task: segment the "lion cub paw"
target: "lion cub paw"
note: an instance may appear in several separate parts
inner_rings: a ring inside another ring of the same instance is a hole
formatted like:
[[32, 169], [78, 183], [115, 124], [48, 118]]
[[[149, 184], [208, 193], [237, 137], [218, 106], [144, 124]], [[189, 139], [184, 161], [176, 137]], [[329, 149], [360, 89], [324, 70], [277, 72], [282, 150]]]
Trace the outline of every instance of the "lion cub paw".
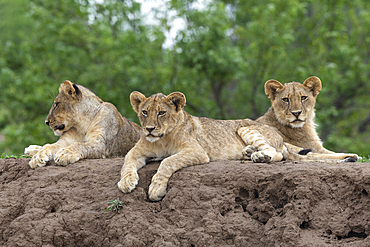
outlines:
[[157, 175], [153, 176], [152, 181], [149, 187], [149, 193], [148, 191], [150, 201], [158, 201], [162, 199], [165, 195], [166, 194], [167, 180], [163, 179], [162, 179], [156, 174]]
[[243, 159], [247, 160], [251, 160], [251, 156], [253, 153], [258, 151], [254, 146], [250, 145], [246, 146], [242, 151]]
[[33, 156], [42, 149], [42, 146], [34, 145], [30, 145], [29, 147], [25, 148], [24, 154], [28, 155]]
[[52, 155], [53, 156], [51, 151], [47, 149], [42, 150], [42, 149], [34, 155], [29, 163], [29, 164], [31, 168], [42, 167], [46, 165], [48, 161], [52, 159]]
[[345, 158], [346, 159], [341, 160], [341, 162], [356, 162], [359, 158], [360, 157], [356, 154], [349, 154], [351, 155]]
[[137, 173], [138, 172], [132, 171], [131, 172], [127, 172], [123, 175], [122, 175], [121, 179], [117, 184], [119, 189], [124, 193], [128, 193], [132, 191], [136, 186], [138, 183], [139, 177]]
[[54, 161], [55, 161], [57, 165], [63, 166], [67, 166], [69, 164], [77, 162], [80, 158], [78, 154], [73, 151], [72, 151], [67, 148], [61, 148], [56, 154]]
[[253, 162], [258, 163], [267, 163], [271, 161], [271, 156], [270, 156], [266, 154], [262, 151], [260, 151], [252, 153], [251, 158]]

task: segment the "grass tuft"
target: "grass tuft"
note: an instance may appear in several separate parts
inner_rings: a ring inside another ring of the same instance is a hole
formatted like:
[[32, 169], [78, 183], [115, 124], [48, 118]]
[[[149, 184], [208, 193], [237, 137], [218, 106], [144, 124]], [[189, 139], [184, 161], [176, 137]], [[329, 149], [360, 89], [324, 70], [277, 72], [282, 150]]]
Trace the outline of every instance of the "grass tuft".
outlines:
[[370, 156], [366, 156], [368, 157], [358, 157], [360, 158], [356, 161], [358, 162], [365, 163], [370, 163]]
[[32, 156], [23, 154], [15, 155], [9, 155], [5, 153], [2, 153], [0, 158], [3, 159], [16, 158], [14, 159], [27, 158], [32, 158]]
[[119, 200], [119, 198], [116, 198], [118, 199], [108, 202], [108, 204], [113, 204], [106, 209], [103, 211], [105, 212], [112, 209], [113, 210], [116, 212], [118, 212], [118, 211], [122, 206], [122, 201]]

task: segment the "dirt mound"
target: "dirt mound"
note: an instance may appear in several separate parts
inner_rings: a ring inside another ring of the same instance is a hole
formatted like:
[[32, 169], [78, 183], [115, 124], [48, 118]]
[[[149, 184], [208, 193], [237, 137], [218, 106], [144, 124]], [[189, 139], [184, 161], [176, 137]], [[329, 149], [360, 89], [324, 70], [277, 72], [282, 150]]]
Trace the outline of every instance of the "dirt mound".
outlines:
[[[67, 167], [59, 167], [54, 164], [33, 170], [28, 167], [29, 159], [14, 159], [0, 160], [0, 246], [200, 246], [370, 246], [370, 196], [370, 167], [368, 163], [337, 163], [339, 164], [285, 162], [266, 164], [243, 163], [239, 161], [223, 161], [185, 168], [174, 174], [170, 180], [167, 194], [162, 201], [155, 203], [148, 202], [147, 193], [150, 180], [155, 173], [159, 163], [151, 163], [139, 171], [140, 180], [137, 188], [130, 194], [124, 194], [119, 191], [116, 185], [120, 178], [120, 169], [123, 163], [122, 157], [113, 159], [89, 160], [80, 161]], [[116, 213], [112, 211], [103, 212], [108, 206], [107, 202], [119, 197], [124, 206]]]

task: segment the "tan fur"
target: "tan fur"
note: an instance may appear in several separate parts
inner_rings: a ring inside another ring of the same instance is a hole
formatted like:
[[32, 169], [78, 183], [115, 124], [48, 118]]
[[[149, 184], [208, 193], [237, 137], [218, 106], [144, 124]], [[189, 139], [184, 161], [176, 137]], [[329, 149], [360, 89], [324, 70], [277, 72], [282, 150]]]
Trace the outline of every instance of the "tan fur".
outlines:
[[265, 84], [265, 93], [271, 100], [272, 105], [264, 115], [256, 120], [257, 121], [275, 127], [282, 136], [287, 147], [294, 152], [298, 152], [303, 149], [311, 149], [313, 153], [324, 154], [332, 154], [328, 156], [320, 156], [323, 158], [329, 157], [330, 158], [335, 157], [341, 159], [348, 157], [359, 158], [354, 154], [349, 154], [335, 153], [324, 148], [320, 139], [315, 129], [316, 125], [314, 121], [315, 113], [315, 107], [316, 99], [322, 87], [321, 80], [317, 77], [313, 76], [306, 79], [303, 84], [296, 82], [285, 83], [284, 85], [275, 80], [268, 80]]
[[29, 164], [33, 168], [44, 166], [49, 160], [53, 160], [59, 165], [65, 166], [69, 164], [85, 158], [101, 158], [119, 156], [124, 156], [135, 144], [139, 140], [141, 132], [140, 126], [123, 118], [114, 105], [103, 101], [91, 91], [83, 86], [74, 84], [69, 81], [66, 81], [60, 85], [59, 92], [53, 103], [45, 122], [53, 130], [55, 135], [60, 136], [59, 140], [55, 143], [51, 144], [47, 144], [42, 147], [33, 145], [27, 148], [25, 152], [33, 155], [32, 159]]
[[166, 194], [167, 183], [172, 174], [181, 168], [193, 165], [208, 163], [210, 161], [221, 160], [242, 159], [246, 156], [256, 162], [280, 161], [284, 158], [299, 160], [317, 160], [319, 157], [306, 157], [291, 153], [284, 145], [283, 138], [271, 127], [249, 119], [237, 120], [215, 120], [207, 118], [190, 116], [183, 108], [186, 102], [185, 96], [179, 92], [174, 92], [167, 96], [162, 94], [153, 95], [147, 98], [139, 92], [132, 92], [130, 98], [133, 108], [138, 114], [144, 133], [136, 145], [127, 154], [121, 172], [121, 179], [118, 183], [119, 189], [125, 193], [131, 192], [137, 184], [139, 179], [137, 170], [144, 166], [147, 160], [154, 158], [163, 159], [156, 173], [153, 177], [149, 190], [149, 200], [158, 201]]

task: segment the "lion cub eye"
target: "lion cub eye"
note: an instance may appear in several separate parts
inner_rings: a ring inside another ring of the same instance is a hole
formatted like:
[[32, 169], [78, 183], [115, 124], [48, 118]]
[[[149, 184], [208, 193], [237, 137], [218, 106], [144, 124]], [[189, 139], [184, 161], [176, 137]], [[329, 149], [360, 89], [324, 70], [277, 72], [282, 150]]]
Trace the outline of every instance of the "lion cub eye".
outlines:
[[289, 98], [283, 98], [281, 99], [285, 102], [289, 102]]
[[148, 112], [145, 110], [143, 110], [142, 113], [143, 115], [147, 116]]
[[54, 108], [56, 108], [60, 102], [55, 102], [55, 104]]
[[303, 101], [307, 99], [307, 96], [301, 96], [301, 100]]
[[167, 111], [159, 111], [158, 116], [163, 116], [166, 112]]

